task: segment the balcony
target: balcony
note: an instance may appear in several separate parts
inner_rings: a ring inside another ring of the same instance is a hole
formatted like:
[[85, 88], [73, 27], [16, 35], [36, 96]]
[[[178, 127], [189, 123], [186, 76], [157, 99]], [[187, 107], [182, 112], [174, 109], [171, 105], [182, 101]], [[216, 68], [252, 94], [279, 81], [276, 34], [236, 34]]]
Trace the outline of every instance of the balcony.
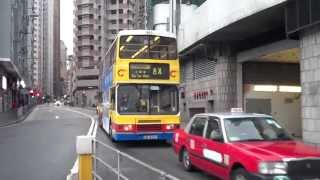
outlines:
[[[127, 14], [129, 13], [127, 13], [116, 15], [118, 14], [113, 14], [109, 13], [108, 15], [108, 19], [110, 20], [125, 19], [131, 19], [132, 21], [133, 17], [131, 13]], [[119, 15], [119, 19], [118, 17]]]
[[117, 29], [118, 28], [117, 24], [113, 24], [109, 23], [108, 28], [109, 29]]
[[99, 70], [97, 69], [80, 69], [76, 72], [76, 76], [79, 77], [94, 76], [98, 76], [99, 74]]
[[94, 30], [92, 29], [87, 29], [89, 28], [85, 29], [82, 29], [78, 31], [77, 35], [83, 35], [81, 36], [86, 35], [93, 35], [94, 34]]
[[88, 80], [76, 80], [76, 84], [77, 88], [83, 88], [94, 87], [98, 87], [99, 82], [98, 82], [97, 78], [95, 81], [95, 79], [92, 79]]
[[76, 5], [88, 4], [92, 4], [95, 3], [95, 0], [79, 0], [74, 2], [76, 2]]
[[94, 20], [92, 19], [80, 19], [82, 20], [78, 20], [76, 21], [77, 25], [85, 25], [94, 24]]
[[95, 42], [94, 40], [86, 39], [81, 39], [83, 40], [79, 40], [77, 44], [79, 46], [92, 46], [96, 43]]
[[[131, 5], [125, 4], [119, 4], [119, 9], [132, 9], [135, 8]], [[117, 4], [110, 4], [108, 9], [111, 10], [113, 10], [118, 9], [118, 8]]]
[[77, 10], [77, 15], [81, 15], [94, 14], [94, 8], [89, 8], [85, 9]]
[[97, 52], [93, 50], [79, 50], [81, 51], [77, 51], [76, 55], [77, 53], [77, 56], [97, 56]]

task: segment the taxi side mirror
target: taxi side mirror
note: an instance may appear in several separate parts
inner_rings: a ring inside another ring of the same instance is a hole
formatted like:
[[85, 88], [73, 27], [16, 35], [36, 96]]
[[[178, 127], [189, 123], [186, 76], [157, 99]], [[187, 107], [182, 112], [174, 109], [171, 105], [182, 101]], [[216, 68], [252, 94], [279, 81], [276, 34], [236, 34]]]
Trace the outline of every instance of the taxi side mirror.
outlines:
[[213, 130], [210, 134], [210, 139], [215, 141], [222, 142], [223, 142], [223, 137], [221, 133], [215, 130]]

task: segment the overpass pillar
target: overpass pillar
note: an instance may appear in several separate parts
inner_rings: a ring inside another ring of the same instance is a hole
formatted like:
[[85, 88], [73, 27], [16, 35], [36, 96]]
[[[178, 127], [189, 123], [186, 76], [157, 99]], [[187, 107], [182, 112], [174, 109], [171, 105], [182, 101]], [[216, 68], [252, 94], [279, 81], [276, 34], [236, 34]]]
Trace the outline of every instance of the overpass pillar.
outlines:
[[216, 112], [229, 112], [232, 107], [236, 107], [237, 105], [237, 65], [236, 56], [233, 52], [230, 46], [225, 45], [221, 45], [219, 48], [217, 57], [216, 74], [216, 98], [214, 102], [214, 108]]
[[303, 140], [306, 142], [318, 144], [320, 145], [320, 25], [316, 25], [318, 26], [311, 27], [301, 32], [300, 37], [301, 58], [300, 62], [301, 82], [302, 91], [301, 96], [302, 119], [303, 125]]

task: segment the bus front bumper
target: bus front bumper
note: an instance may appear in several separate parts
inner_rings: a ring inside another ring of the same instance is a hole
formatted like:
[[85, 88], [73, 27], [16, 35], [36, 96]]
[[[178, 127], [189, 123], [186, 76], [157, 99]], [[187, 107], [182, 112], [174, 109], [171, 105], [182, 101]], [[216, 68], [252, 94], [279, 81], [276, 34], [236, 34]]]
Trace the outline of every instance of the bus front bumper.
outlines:
[[171, 141], [173, 136], [173, 132], [151, 132], [153, 133], [147, 132], [141, 132], [137, 133], [117, 133], [113, 134], [112, 138], [116, 141], [135, 141], [152, 140], [162, 140]]

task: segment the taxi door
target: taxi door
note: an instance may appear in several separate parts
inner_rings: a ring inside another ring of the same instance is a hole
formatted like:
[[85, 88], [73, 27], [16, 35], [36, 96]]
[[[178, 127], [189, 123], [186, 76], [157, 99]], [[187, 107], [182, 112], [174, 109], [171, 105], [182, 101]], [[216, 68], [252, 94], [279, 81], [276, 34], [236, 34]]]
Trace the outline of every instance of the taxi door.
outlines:
[[225, 145], [222, 130], [220, 124], [219, 118], [210, 116], [208, 119], [205, 130], [204, 138], [202, 142], [202, 150], [203, 156], [205, 160], [206, 171], [219, 177], [223, 179], [227, 178], [228, 172], [229, 156], [227, 150], [226, 143]]
[[202, 116], [198, 116], [194, 118], [192, 123], [191, 124], [189, 132], [189, 136], [186, 142], [187, 142], [187, 145], [190, 156], [190, 159], [193, 165], [194, 165], [201, 169], [205, 168], [205, 162], [203, 158], [202, 151], [202, 144], [204, 133], [205, 126], [207, 119], [207, 117]]

